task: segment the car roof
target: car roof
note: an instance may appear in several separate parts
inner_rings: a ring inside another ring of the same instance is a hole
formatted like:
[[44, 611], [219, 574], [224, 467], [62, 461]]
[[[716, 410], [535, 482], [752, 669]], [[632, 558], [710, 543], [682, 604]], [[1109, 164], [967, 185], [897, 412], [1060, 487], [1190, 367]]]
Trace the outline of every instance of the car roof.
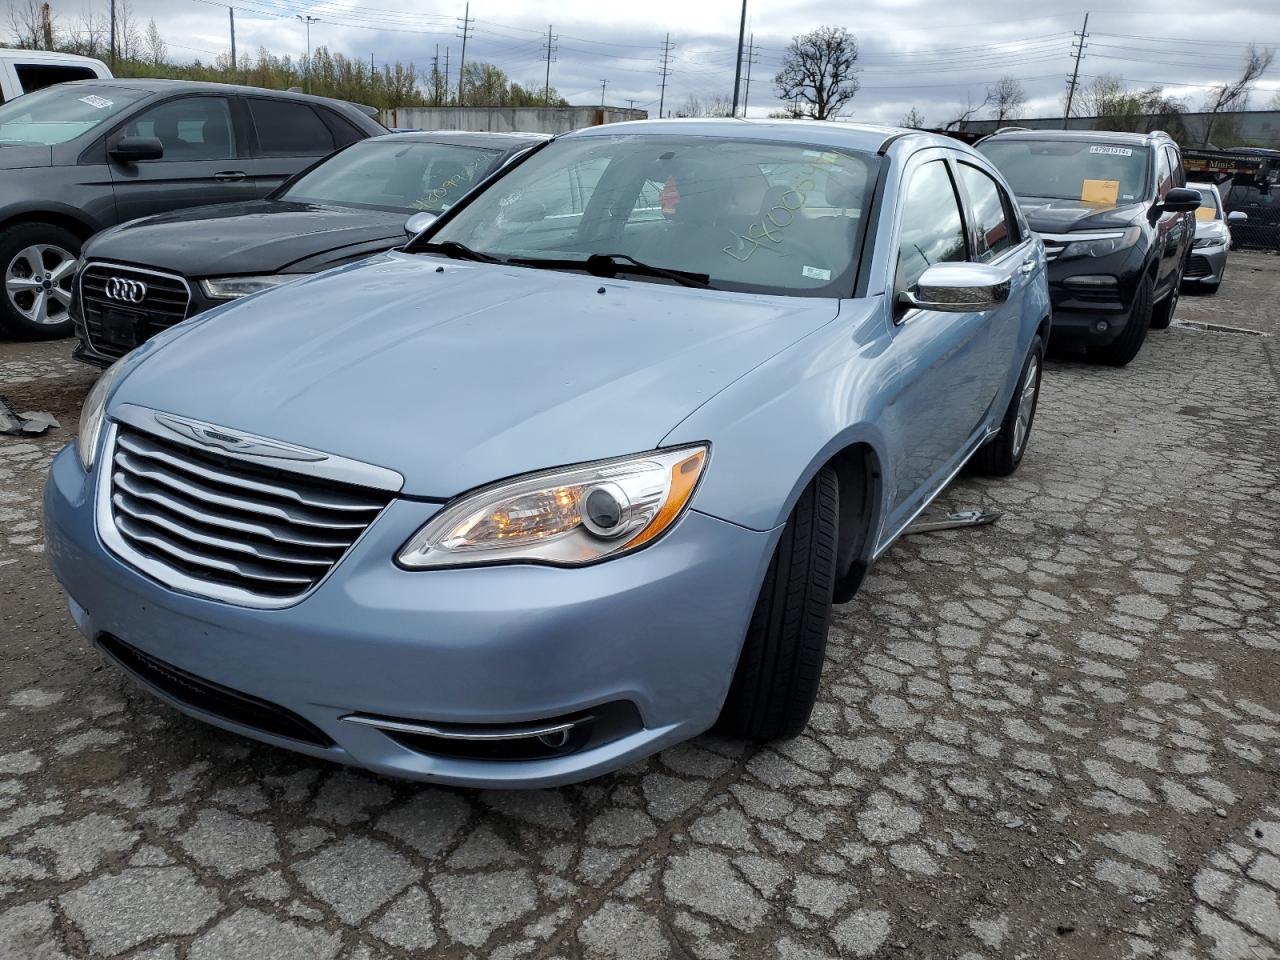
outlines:
[[0, 57], [7, 59], [20, 59], [30, 61], [49, 61], [61, 63], [87, 63], [105, 66], [102, 61], [96, 58], [52, 51], [11, 48], [0, 48]]
[[1173, 142], [1168, 134], [1162, 131], [1154, 131], [1150, 133], [1139, 133], [1116, 131], [1015, 128], [1004, 128], [989, 135], [984, 141], [996, 138], [1002, 140], [1031, 140], [1090, 141], [1146, 145], [1156, 142]]
[[202, 81], [193, 81], [150, 78], [102, 78], [71, 81], [66, 86], [75, 85], [129, 89], [155, 94], [174, 92], [195, 92], [267, 96], [274, 98], [339, 106], [367, 116], [360, 106], [347, 101], [301, 93], [248, 86]]
[[512, 132], [485, 132], [450, 130], [398, 132], [372, 138], [381, 141], [433, 143], [441, 143], [504, 150], [516, 149], [542, 142], [551, 138], [549, 134]]
[[879, 124], [791, 119], [705, 118], [665, 118], [622, 122], [579, 129], [563, 136], [568, 137], [597, 136], [615, 136], [633, 134], [656, 135], [707, 136], [828, 145], [861, 152], [884, 152], [892, 142], [909, 138], [917, 145], [943, 146], [969, 152], [968, 146], [953, 138], [918, 130]]

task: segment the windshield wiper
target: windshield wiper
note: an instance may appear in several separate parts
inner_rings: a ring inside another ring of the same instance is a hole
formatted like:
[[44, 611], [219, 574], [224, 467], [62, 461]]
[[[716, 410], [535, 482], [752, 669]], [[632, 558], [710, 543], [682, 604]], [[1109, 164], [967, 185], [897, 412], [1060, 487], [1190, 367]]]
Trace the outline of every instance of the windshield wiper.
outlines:
[[582, 260], [568, 259], [512, 258], [509, 263], [522, 266], [550, 269], [585, 270], [593, 276], [613, 278], [621, 272], [634, 273], [669, 279], [681, 285], [699, 288], [707, 288], [711, 286], [710, 274], [664, 268], [645, 263], [627, 254], [617, 253], [595, 253]]
[[457, 241], [448, 240], [440, 242], [430, 242], [420, 245], [414, 252], [421, 252], [430, 253], [437, 252], [454, 259], [467, 260], [486, 263], [508, 263], [505, 259], [475, 250]]

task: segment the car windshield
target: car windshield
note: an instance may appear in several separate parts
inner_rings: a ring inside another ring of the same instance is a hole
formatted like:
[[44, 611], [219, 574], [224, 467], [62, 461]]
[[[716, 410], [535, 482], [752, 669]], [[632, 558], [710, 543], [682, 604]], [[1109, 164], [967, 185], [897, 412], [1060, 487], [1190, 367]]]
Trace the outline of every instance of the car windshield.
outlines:
[[279, 199], [341, 205], [410, 213], [414, 211], [442, 212], [458, 200], [490, 171], [501, 155], [500, 151], [453, 144], [376, 140], [357, 143], [320, 164], [283, 190]]
[[1146, 196], [1149, 155], [1147, 147], [1091, 141], [996, 139], [984, 142], [977, 148], [999, 169], [1018, 196], [1082, 202], [1110, 206], [1139, 202]]
[[1218, 204], [1217, 195], [1214, 190], [1207, 187], [1202, 187], [1192, 184], [1192, 188], [1197, 190], [1201, 198], [1201, 205], [1195, 212], [1197, 219], [1202, 220], [1213, 220], [1222, 219]]
[[430, 250], [432, 245], [461, 246], [468, 255], [560, 269], [591, 269], [654, 282], [694, 282], [700, 286], [784, 295], [851, 296], [867, 206], [878, 162], [876, 157], [795, 143], [684, 135], [622, 134], [571, 137], [551, 143], [507, 174], [414, 248]]
[[112, 119], [134, 103], [147, 96], [147, 92], [114, 86], [99, 86], [75, 84], [49, 87], [17, 98], [0, 107], [0, 145], [55, 145], [68, 142]]

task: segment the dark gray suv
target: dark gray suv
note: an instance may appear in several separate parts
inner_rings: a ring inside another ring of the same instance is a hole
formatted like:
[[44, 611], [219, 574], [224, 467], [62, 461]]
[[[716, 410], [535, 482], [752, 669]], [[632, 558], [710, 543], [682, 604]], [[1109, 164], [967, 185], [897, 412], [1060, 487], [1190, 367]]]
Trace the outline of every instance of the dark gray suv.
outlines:
[[63, 84], [32, 93], [0, 106], [0, 265], [5, 289], [0, 301], [0, 332], [24, 339], [48, 339], [72, 335], [71, 283], [82, 242], [99, 230], [131, 219], [204, 204], [264, 198], [289, 177], [336, 149], [387, 130], [353, 105], [317, 97], [247, 87], [162, 80], [95, 80]]

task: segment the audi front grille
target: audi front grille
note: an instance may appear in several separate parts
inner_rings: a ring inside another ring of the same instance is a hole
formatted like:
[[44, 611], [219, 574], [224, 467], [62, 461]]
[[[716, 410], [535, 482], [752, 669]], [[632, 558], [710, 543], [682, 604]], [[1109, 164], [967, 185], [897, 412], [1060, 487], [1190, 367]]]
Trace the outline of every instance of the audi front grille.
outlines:
[[333, 481], [243, 459], [141, 430], [127, 423], [117, 423], [105, 455], [98, 509], [107, 511], [108, 544], [125, 559], [168, 586], [216, 599], [257, 607], [285, 606], [303, 597], [323, 579], [392, 499], [391, 492]]
[[89, 343], [94, 351], [107, 357], [118, 358], [156, 334], [185, 319], [190, 307], [191, 295], [188, 283], [179, 275], [95, 262], [87, 265], [80, 274], [79, 287], [81, 310]]

